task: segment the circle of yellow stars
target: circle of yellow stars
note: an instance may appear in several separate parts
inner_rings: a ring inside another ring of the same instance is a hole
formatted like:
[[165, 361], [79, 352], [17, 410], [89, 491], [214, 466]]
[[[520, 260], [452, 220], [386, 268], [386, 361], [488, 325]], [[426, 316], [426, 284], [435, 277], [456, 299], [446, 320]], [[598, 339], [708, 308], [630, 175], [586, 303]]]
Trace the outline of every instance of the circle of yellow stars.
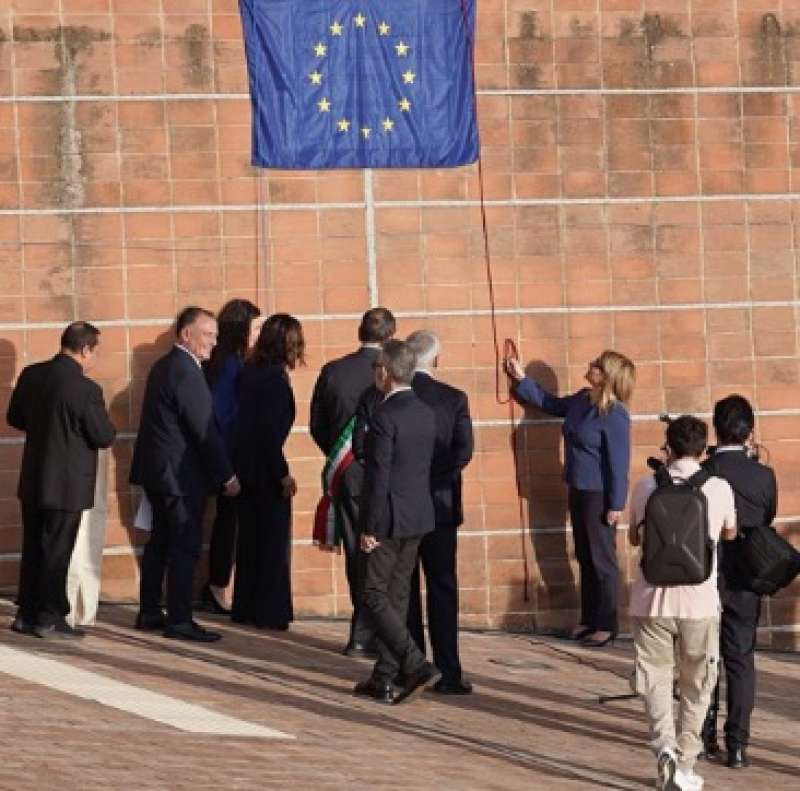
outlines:
[[[411, 49], [410, 45], [401, 38], [393, 45], [397, 58], [407, 58]], [[314, 57], [318, 59], [326, 58], [329, 46], [322, 40], [315, 42], [312, 48]], [[331, 37], [342, 37], [345, 33], [345, 25], [340, 20], [334, 20], [328, 27]], [[307, 75], [310, 85], [317, 87], [323, 86], [324, 75], [317, 67]], [[352, 18], [353, 29], [367, 30], [367, 18], [360, 10]], [[336, 130], [342, 134], [349, 134], [354, 123], [348, 118], [341, 118], [336, 121]], [[324, 96], [315, 102], [319, 113], [330, 113], [333, 105], [328, 97]], [[383, 134], [393, 133], [396, 122], [388, 115], [379, 122]], [[375, 27], [378, 36], [387, 38], [391, 33], [391, 25], [382, 19]], [[403, 95], [397, 102], [397, 109], [402, 113], [410, 113], [413, 103]], [[404, 85], [414, 85], [417, 74], [408, 67], [401, 75]], [[354, 129], [365, 141], [370, 139], [374, 129], [366, 125]]]

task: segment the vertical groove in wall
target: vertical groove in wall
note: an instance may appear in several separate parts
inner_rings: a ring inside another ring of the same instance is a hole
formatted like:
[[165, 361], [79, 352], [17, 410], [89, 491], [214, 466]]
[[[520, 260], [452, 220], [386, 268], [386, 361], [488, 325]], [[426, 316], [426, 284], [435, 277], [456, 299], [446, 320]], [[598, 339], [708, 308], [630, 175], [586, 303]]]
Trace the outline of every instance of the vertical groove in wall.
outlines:
[[375, 227], [374, 175], [373, 169], [365, 169], [363, 175], [364, 200], [365, 208], [365, 226], [368, 272], [368, 289], [369, 303], [372, 308], [379, 304], [377, 267], [377, 257]]

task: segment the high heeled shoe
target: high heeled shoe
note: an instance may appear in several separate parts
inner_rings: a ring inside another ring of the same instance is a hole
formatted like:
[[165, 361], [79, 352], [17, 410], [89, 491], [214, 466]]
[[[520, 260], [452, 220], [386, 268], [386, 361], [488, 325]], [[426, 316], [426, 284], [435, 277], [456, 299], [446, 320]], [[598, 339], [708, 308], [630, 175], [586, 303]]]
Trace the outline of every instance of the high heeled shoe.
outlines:
[[610, 641], [612, 648], [616, 637], [616, 633], [611, 631], [608, 636], [602, 639], [599, 639], [588, 636], [584, 637], [580, 642], [581, 646], [587, 647], [598, 648], [606, 646]]
[[210, 584], [206, 584], [202, 593], [202, 600], [207, 610], [214, 613], [224, 615], [230, 615], [232, 611], [222, 606], [211, 589]]
[[592, 627], [584, 626], [577, 626], [569, 633], [569, 639], [576, 641], [579, 641], [591, 634], [595, 631]]

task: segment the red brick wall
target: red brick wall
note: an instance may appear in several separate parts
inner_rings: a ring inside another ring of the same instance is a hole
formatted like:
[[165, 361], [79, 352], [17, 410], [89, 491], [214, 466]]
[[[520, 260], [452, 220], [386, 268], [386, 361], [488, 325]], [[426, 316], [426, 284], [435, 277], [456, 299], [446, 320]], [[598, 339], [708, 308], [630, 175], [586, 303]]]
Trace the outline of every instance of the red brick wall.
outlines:
[[[136, 572], [127, 467], [144, 378], [176, 310], [191, 301], [217, 308], [233, 294], [300, 315], [308, 334], [310, 366], [293, 376], [300, 414], [289, 450], [300, 485], [295, 518], [295, 596], [300, 613], [346, 614], [348, 604], [340, 560], [318, 552], [308, 542], [321, 462], [305, 430], [309, 392], [321, 363], [353, 347], [357, 317], [369, 304], [386, 304], [401, 315], [401, 333], [425, 325], [442, 333], [444, 378], [470, 391], [479, 450], [467, 473], [467, 518], [459, 546], [463, 619], [467, 624], [563, 626], [575, 620], [574, 568], [561, 483], [558, 426], [538, 419], [516, 431], [525, 506], [525, 530], [520, 530], [508, 408], [494, 402], [494, 360], [484, 268], [477, 170], [257, 174], [249, 165], [249, 111], [236, 0], [0, 0], [0, 350], [5, 398], [20, 367], [53, 353], [61, 325], [80, 316], [103, 326], [102, 362], [97, 372], [122, 435], [113, 452], [104, 588], [107, 598], [134, 597]], [[759, 433], [779, 474], [781, 530], [796, 536], [800, 514], [796, 240], [800, 98], [800, 0], [480, 0], [476, 51], [484, 180], [501, 336], [514, 338], [548, 384], [562, 392], [579, 386], [587, 359], [610, 345], [637, 360], [634, 478], [662, 439], [655, 417], [662, 410], [708, 413], [715, 398], [736, 390], [754, 399]], [[5, 428], [0, 453], [0, 586], [13, 587], [20, 536], [14, 487], [21, 440]], [[789, 644], [799, 621], [797, 585], [765, 606], [765, 639]], [[628, 573], [632, 564], [620, 532], [619, 555]]]

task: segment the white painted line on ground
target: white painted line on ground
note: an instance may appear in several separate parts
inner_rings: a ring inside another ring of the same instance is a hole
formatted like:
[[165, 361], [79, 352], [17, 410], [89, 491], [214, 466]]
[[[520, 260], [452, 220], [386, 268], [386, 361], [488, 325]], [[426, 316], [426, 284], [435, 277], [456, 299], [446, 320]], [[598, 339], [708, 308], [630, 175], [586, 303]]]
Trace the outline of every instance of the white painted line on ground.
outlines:
[[99, 675], [93, 672], [77, 668], [63, 662], [41, 656], [34, 653], [0, 645], [0, 672], [70, 695], [164, 724], [189, 733], [288, 740], [296, 737], [281, 731], [233, 718], [181, 700]]

